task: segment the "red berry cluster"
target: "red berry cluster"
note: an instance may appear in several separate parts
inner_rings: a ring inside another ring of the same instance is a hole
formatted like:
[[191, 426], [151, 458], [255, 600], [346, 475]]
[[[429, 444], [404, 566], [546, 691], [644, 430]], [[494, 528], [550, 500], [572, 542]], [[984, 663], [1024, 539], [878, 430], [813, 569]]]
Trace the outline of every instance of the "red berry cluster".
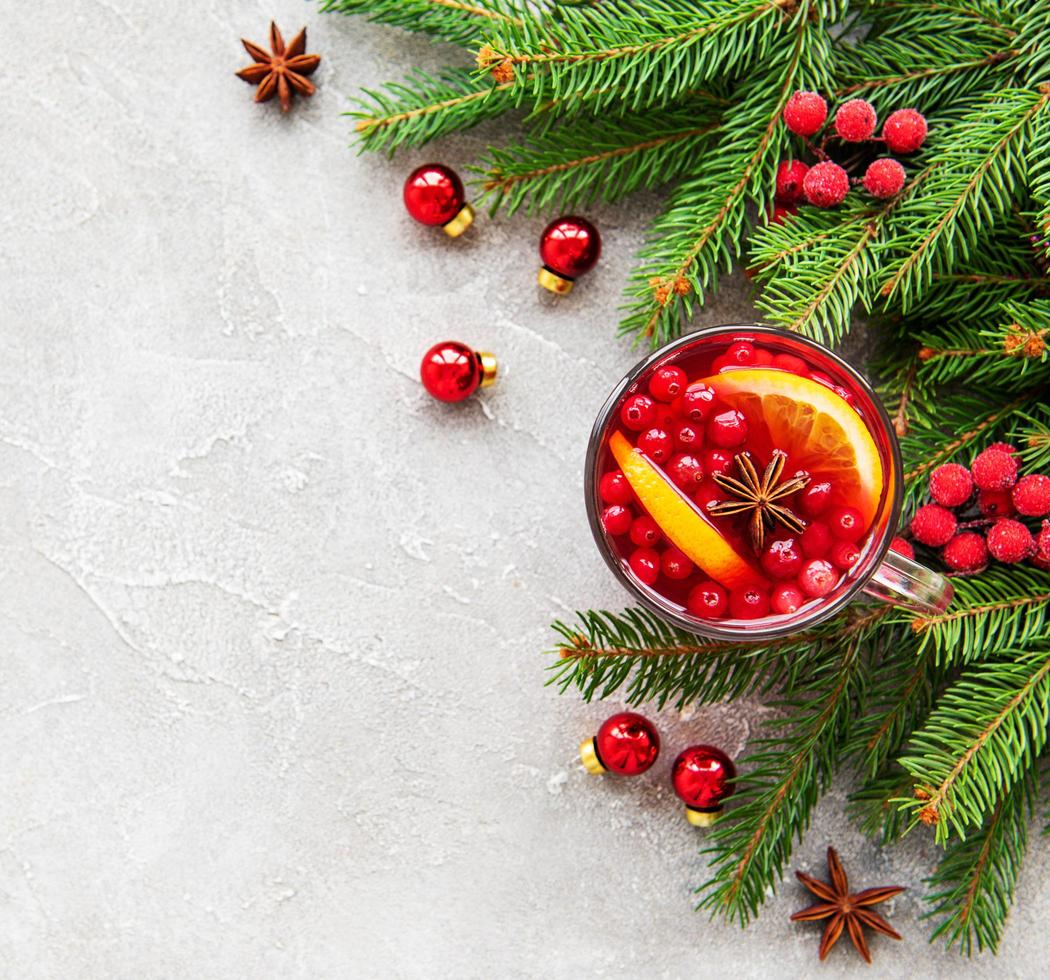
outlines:
[[[1027, 559], [1040, 568], [1050, 569], [1050, 521], [1044, 520], [1038, 533], [1034, 534], [1023, 520], [1042, 518], [1050, 513], [1050, 477], [1042, 474], [1019, 475], [1019, 460], [1015, 446], [996, 442], [977, 455], [969, 468], [957, 463], [944, 464], [933, 470], [928, 484], [932, 502], [919, 507], [908, 528], [913, 538], [927, 547], [940, 548], [942, 561], [955, 574], [973, 574], [982, 571], [992, 559], [1006, 563], [1016, 563]], [[906, 548], [895, 548], [906, 554], [912, 549], [902, 540]]]
[[[816, 92], [800, 91], [790, 97], [782, 114], [789, 131], [806, 138], [806, 144], [818, 161], [811, 166], [799, 160], [781, 161], [777, 171], [775, 205], [771, 220], [781, 220], [786, 213], [793, 213], [799, 204], [806, 203], [823, 208], [837, 207], [847, 196], [852, 181], [846, 169], [830, 159], [825, 150], [828, 141], [834, 138], [846, 144], [883, 143], [892, 154], [911, 154], [923, 146], [927, 133], [927, 123], [922, 114], [912, 108], [895, 110], [884, 122], [881, 136], [875, 136], [878, 115], [872, 105], [864, 99], [852, 99], [839, 106], [835, 113], [831, 130], [819, 146], [809, 142], [824, 126], [828, 116], [828, 105], [824, 98]], [[854, 181], [876, 198], [888, 199], [899, 193], [905, 183], [905, 169], [894, 157], [880, 157], [869, 163], [862, 178]]]

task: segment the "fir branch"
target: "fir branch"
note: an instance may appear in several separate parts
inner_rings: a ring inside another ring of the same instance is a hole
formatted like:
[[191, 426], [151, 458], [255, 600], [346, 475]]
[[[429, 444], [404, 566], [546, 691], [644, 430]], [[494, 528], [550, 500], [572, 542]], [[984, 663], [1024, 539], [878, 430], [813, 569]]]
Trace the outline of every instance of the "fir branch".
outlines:
[[882, 237], [890, 214], [920, 186], [930, 170], [918, 173], [899, 196], [874, 208], [870, 201], [855, 195], [843, 209], [831, 210], [807, 208], [780, 223], [770, 223], [756, 232], [751, 254], [753, 265], [759, 269], [757, 278], [766, 285], [757, 303], [771, 321], [793, 331], [799, 331], [831, 345], [839, 341], [850, 329], [852, 309], [859, 303], [869, 313], [873, 302], [870, 288], [876, 274], [871, 246]]
[[930, 940], [943, 939], [948, 947], [957, 946], [967, 955], [984, 950], [997, 951], [1014, 894], [1027, 844], [1028, 824], [1033, 812], [1035, 791], [1035, 771], [1034, 767], [1008, 790], [997, 804], [980, 830], [963, 841], [956, 841], [951, 844], [933, 876], [926, 881], [934, 890], [925, 900], [933, 906], [924, 916], [940, 920]]
[[911, 628], [920, 639], [918, 655], [931, 654], [936, 662], [967, 663], [987, 656], [1004, 647], [1027, 648], [1050, 637], [1050, 574], [1034, 569], [1019, 568], [990, 568], [979, 576], [955, 578], [955, 596], [949, 610], [938, 614], [910, 616]]
[[521, 26], [524, 22], [522, 4], [504, 0], [321, 0], [320, 11], [365, 16], [368, 20], [430, 35], [453, 43], [468, 44], [478, 41], [484, 32], [499, 24]]
[[556, 205], [561, 208], [588, 205], [600, 198], [612, 202], [642, 187], [653, 187], [684, 174], [693, 164], [716, 126], [716, 117], [709, 105], [695, 102], [668, 110], [653, 110], [616, 119], [592, 119], [584, 117], [537, 135], [521, 145], [502, 148], [490, 147], [486, 158], [472, 170], [482, 175], [482, 199], [490, 201], [492, 212], [503, 206], [512, 213], [526, 203], [530, 212]]
[[1000, 649], [1001, 659], [976, 664], [939, 699], [937, 707], [908, 744], [909, 753], [898, 760], [916, 781], [915, 799], [900, 800], [902, 808], [934, 828], [938, 842], [945, 842], [953, 832], [964, 839], [968, 828], [981, 826], [1002, 795], [1043, 750], [1050, 721], [1050, 648], [1045, 641], [1033, 651]]
[[521, 98], [534, 104], [572, 92], [596, 92], [591, 109], [597, 111], [617, 103], [632, 109], [672, 102], [704, 82], [736, 73], [753, 60], [766, 56], [778, 35], [784, 12], [795, 0], [712, 0], [688, 6], [669, 0], [610, 0], [597, 6], [559, 8], [559, 17], [542, 21], [527, 19], [515, 26], [501, 25], [488, 34], [488, 42], [479, 53], [479, 67], [490, 70], [499, 81], [515, 80]]
[[894, 299], [905, 312], [925, 293], [936, 272], [949, 271], [960, 261], [969, 257], [979, 239], [981, 228], [997, 214], [1009, 215], [1020, 192], [1025, 170], [1025, 155], [1035, 123], [1050, 104], [1050, 94], [1021, 89], [999, 91], [986, 103], [977, 106], [956, 125], [940, 127], [934, 134], [931, 151], [923, 156], [933, 171], [923, 188], [895, 212], [882, 266], [881, 296]]
[[812, 651], [807, 681], [792, 698], [779, 703], [790, 719], [767, 723], [767, 728], [784, 729], [782, 733], [758, 740], [758, 749], [741, 763], [745, 771], [737, 780], [733, 806], [718, 822], [701, 854], [711, 855], [712, 878], [697, 890], [703, 896], [700, 907], [747, 925], [781, 877], [796, 838], [804, 831], [814, 806], [828, 785], [848, 729], [853, 697], [861, 683], [863, 668], [858, 636], [848, 642], [820, 645]]
[[505, 112], [513, 106], [512, 84], [501, 85], [478, 79], [468, 70], [446, 69], [437, 78], [415, 69], [404, 82], [388, 82], [382, 90], [363, 90], [365, 97], [357, 100], [362, 110], [344, 113], [357, 119], [355, 127], [362, 150], [383, 151], [392, 155], [401, 146], [419, 146], [433, 139], [454, 131], [462, 131]]
[[775, 166], [787, 137], [780, 115], [788, 98], [798, 87], [820, 88], [831, 59], [827, 36], [807, 21], [802, 7], [795, 18], [793, 43], [782, 53], [778, 87], [771, 88], [766, 78], [746, 80], [738, 89], [739, 105], [725, 113], [717, 152], [701, 159], [693, 176], [674, 192], [666, 210], [656, 219], [629, 288], [629, 313], [621, 324], [621, 330], [657, 345], [678, 334], [707, 289], [715, 287], [719, 270], [729, 268], [741, 252], [747, 224], [746, 206], [752, 201], [763, 213], [771, 203]]
[[1014, 417], [1014, 425], [1008, 436], [1017, 446], [1026, 468], [1036, 471], [1045, 471], [1050, 469], [1050, 404], [1044, 402], [1035, 406], [1030, 412], [1017, 412]]
[[860, 787], [849, 795], [846, 812], [865, 834], [878, 837], [886, 844], [899, 838], [906, 828], [905, 816], [893, 801], [911, 792], [913, 788], [913, 782], [909, 774], [894, 761], [884, 766], [878, 774], [865, 780]]

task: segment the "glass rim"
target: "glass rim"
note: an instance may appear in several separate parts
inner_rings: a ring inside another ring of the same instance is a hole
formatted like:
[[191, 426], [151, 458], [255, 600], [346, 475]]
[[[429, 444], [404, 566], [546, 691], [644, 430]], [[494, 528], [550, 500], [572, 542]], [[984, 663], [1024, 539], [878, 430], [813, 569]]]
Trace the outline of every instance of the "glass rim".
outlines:
[[[588, 441], [584, 475], [585, 503], [592, 534], [605, 562], [628, 592], [652, 612], [688, 632], [712, 639], [750, 643], [779, 638], [818, 625], [835, 615], [861, 591], [884, 560], [897, 529], [903, 504], [903, 460], [891, 419], [876, 391], [858, 370], [831, 349], [809, 337], [774, 326], [751, 324], [726, 324], [702, 328], [671, 341], [637, 362], [615, 386], [598, 413]], [[627, 389], [655, 364], [682, 348], [712, 337], [737, 331], [785, 338], [813, 349], [845, 373], [869, 401], [885, 433], [892, 472], [892, 499], [886, 500], [889, 510], [881, 540], [868, 554], [864, 565], [845, 589], [830, 602], [816, 608], [810, 616], [785, 624], [756, 625], [745, 628], [717, 626], [717, 622], [694, 619], [649, 595], [626, 571], [609, 546], [601, 523], [596, 491], [598, 454], [609, 420]]]

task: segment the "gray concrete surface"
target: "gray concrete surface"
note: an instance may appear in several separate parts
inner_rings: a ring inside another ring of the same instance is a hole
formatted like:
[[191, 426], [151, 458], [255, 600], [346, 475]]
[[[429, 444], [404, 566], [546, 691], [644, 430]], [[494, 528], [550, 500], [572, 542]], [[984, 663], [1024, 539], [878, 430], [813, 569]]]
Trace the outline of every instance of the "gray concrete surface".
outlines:
[[[615, 705], [585, 705], [543, 687], [549, 621], [580, 606], [624, 603], [589, 540], [580, 494], [582, 451], [595, 409], [634, 355], [614, 334], [619, 290], [655, 199], [594, 211], [607, 243], [603, 265], [565, 301], [541, 296], [533, 284], [540, 219], [485, 220], [458, 243], [411, 224], [401, 208], [399, 185], [409, 168], [432, 155], [464, 167], [499, 126], [389, 161], [354, 156], [342, 111], [355, 88], [454, 57], [453, 50], [289, 0], [158, 5], [141, 0], [73, 0], [68, 4], [0, 4], [4, 28], [0, 318], [0, 975], [17, 978], [817, 976], [818, 929], [786, 921], [807, 896], [789, 881], [746, 933], [694, 914], [690, 890], [703, 879], [698, 832], [686, 825], [665, 781], [672, 747], [703, 738], [740, 753], [765, 709], [753, 701], [660, 717], [669, 750], [651, 778], [625, 783], [585, 776], [574, 747]], [[918, 885], [936, 854], [918, 833], [904, 847], [880, 852], [846, 822], [843, 782], [824, 800], [792, 866], [819, 869], [824, 846], [834, 841], [858, 884], [906, 883], [890, 912], [906, 943], [875, 940], [876, 970], [840, 948], [819, 975], [1006, 977], [1044, 974], [1050, 862], [1036, 841], [1001, 957], [968, 964], [925, 944]], [[290, 31], [308, 22], [311, 49], [323, 55], [318, 95], [284, 118], [231, 74], [245, 62], [237, 38], [263, 40], [271, 13]], [[421, 350], [448, 334], [497, 351], [506, 370], [498, 388], [455, 410], [430, 402], [416, 380]], [[740, 282], [702, 317], [708, 323], [749, 315]]]

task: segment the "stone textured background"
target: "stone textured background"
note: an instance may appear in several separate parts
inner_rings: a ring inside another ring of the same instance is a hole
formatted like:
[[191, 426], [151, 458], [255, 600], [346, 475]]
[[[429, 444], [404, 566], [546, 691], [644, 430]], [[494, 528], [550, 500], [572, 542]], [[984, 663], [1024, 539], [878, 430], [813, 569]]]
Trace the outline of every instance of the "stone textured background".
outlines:
[[[606, 239], [605, 261], [567, 300], [548, 298], [533, 285], [540, 218], [486, 219], [460, 242], [410, 223], [399, 200], [403, 175], [432, 154], [462, 169], [500, 129], [475, 132], [393, 162], [354, 156], [343, 111], [356, 88], [456, 57], [452, 49], [287, 0], [161, 4], [137, 0], [73, 0], [68, 5], [0, 3], [4, 28], [0, 336], [0, 960], [3, 976], [22, 978], [284, 977], [803, 976], [815, 971], [818, 929], [785, 921], [807, 896], [789, 880], [746, 934], [693, 913], [691, 889], [703, 879], [699, 833], [686, 824], [665, 781], [674, 746], [710, 739], [740, 753], [765, 708], [755, 702], [660, 716], [668, 751], [650, 778], [624, 783], [583, 774], [575, 746], [615, 705], [586, 705], [542, 687], [549, 621], [579, 606], [624, 604], [590, 541], [581, 499], [582, 452], [595, 409], [635, 355], [614, 334], [621, 285], [656, 199], [593, 211]], [[824, 800], [792, 866], [820, 869], [825, 844], [836, 842], [858, 884], [907, 883], [891, 912], [907, 943], [875, 940], [877, 975], [843, 948], [821, 970], [828, 976], [1035, 976], [1045, 965], [1050, 862], [1035, 844], [1001, 958], [964, 962], [925, 945], [918, 886], [936, 854], [919, 832], [894, 851], [878, 851], [845, 821], [843, 783]], [[289, 31], [310, 24], [310, 49], [323, 55], [318, 95], [284, 118], [231, 74], [246, 61], [237, 38], [262, 40], [271, 14]], [[498, 352], [506, 371], [495, 389], [454, 410], [428, 400], [415, 375], [423, 348], [449, 334]], [[748, 317], [746, 290], [735, 282], [703, 316], [704, 323]]]

